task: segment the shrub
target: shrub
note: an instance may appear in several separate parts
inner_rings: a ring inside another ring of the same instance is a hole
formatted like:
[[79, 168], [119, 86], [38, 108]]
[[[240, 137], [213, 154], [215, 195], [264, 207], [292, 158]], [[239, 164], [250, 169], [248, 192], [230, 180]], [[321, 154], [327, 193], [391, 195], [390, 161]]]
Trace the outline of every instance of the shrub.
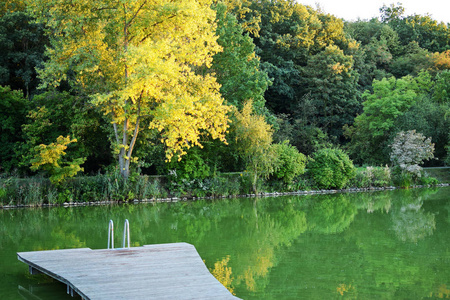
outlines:
[[426, 160], [433, 158], [434, 146], [431, 142], [431, 138], [427, 138], [420, 133], [416, 133], [415, 129], [406, 132], [402, 131], [397, 134], [391, 146], [392, 150], [390, 156], [392, 162], [394, 166], [398, 166], [402, 171], [411, 174], [414, 180], [415, 179], [421, 176], [422, 167], [418, 166]]
[[308, 171], [319, 188], [329, 189], [334, 188], [342, 189], [348, 181], [355, 176], [355, 168], [352, 162], [346, 153], [339, 149], [325, 148], [314, 153], [308, 164]]
[[413, 174], [411, 173], [406, 172], [402, 170], [398, 167], [394, 167], [393, 170], [393, 181], [395, 185], [401, 187], [405, 188], [409, 188], [414, 182]]
[[425, 173], [420, 177], [419, 183], [423, 185], [436, 185], [440, 183], [440, 182], [437, 178], [433, 177], [431, 177], [427, 172], [423, 172]]
[[289, 141], [285, 141], [280, 144], [273, 144], [272, 146], [278, 158], [278, 165], [273, 175], [279, 179], [281, 179], [286, 183], [290, 183], [296, 176], [304, 173], [306, 164], [306, 156], [298, 151], [295, 147], [289, 144]]
[[380, 187], [386, 187], [390, 185], [391, 183], [391, 172], [390, 168], [386, 165], [387, 166], [383, 167], [374, 168], [373, 173], [373, 186]]
[[388, 166], [382, 167], [375, 167], [369, 166], [365, 168], [358, 168], [354, 178], [348, 182], [347, 186], [350, 187], [364, 188], [377, 187], [388, 187], [391, 183], [391, 171]]
[[197, 147], [190, 149], [186, 155], [180, 160], [173, 159], [167, 166], [170, 171], [170, 175], [175, 175], [173, 176], [169, 176], [170, 180], [179, 181], [183, 179], [187, 180], [198, 179], [203, 179], [208, 177], [212, 174], [210, 168], [201, 155], [201, 149]]

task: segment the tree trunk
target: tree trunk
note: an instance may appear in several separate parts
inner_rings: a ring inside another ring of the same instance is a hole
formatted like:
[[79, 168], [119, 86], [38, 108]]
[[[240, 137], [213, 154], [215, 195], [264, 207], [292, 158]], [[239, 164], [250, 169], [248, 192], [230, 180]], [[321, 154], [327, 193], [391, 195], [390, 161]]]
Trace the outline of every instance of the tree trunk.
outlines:
[[120, 149], [118, 160], [119, 158], [119, 163], [120, 173], [124, 179], [127, 179], [129, 175], [129, 163], [127, 163], [127, 161], [125, 157], [126, 156], [125, 149], [124, 147]]

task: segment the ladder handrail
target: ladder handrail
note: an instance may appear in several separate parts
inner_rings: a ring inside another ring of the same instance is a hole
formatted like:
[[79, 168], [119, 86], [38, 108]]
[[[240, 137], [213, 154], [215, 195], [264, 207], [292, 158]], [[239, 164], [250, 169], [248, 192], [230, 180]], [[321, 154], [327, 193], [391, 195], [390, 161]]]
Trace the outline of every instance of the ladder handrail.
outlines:
[[128, 219], [125, 219], [124, 226], [123, 237], [123, 241], [122, 248], [125, 248], [125, 241], [127, 237], [127, 241], [128, 245], [127, 248], [130, 248], [130, 236], [129, 223]]
[[[108, 247], [107, 249], [114, 249], [114, 225], [113, 220], [111, 220], [109, 221], [108, 232]], [[110, 247], [111, 244], [111, 248]]]

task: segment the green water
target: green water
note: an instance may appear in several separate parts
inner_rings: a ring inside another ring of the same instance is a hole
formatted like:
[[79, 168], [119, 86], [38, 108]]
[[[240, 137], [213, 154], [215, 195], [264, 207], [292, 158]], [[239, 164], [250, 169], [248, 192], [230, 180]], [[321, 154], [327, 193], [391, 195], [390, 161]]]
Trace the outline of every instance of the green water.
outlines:
[[16, 252], [87, 247], [94, 249], [106, 248], [108, 222], [111, 218], [115, 223], [116, 245], [121, 244], [121, 233], [124, 220], [129, 219], [131, 227], [131, 242], [133, 246], [158, 243], [187, 242], [194, 245], [210, 270], [241, 299], [429, 299], [450, 297], [450, 187], [437, 189], [398, 190], [382, 192], [251, 199], [237, 199], [150, 205], [146, 204], [120, 206], [7, 210], [0, 210], [0, 299], [68, 299], [65, 286], [46, 277], [28, 275], [28, 267], [17, 260]]

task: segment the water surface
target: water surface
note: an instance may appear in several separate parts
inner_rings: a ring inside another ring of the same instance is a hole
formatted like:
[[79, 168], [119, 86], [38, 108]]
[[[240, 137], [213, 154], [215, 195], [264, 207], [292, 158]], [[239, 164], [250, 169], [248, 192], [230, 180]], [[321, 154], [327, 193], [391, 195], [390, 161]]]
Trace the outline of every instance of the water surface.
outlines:
[[435, 189], [416, 189], [378, 192], [251, 199], [231, 199], [211, 201], [96, 207], [0, 210], [0, 299], [72, 299], [66, 293], [65, 286], [46, 277], [28, 275], [28, 266], [17, 260], [16, 252], [87, 247], [94, 249], [106, 248], [108, 223], [111, 218], [115, 222], [116, 246], [121, 244], [121, 235], [124, 219], [130, 220], [132, 246], [160, 243], [187, 242], [194, 245], [212, 273], [238, 297], [245, 299], [428, 299], [450, 297], [450, 187]]

